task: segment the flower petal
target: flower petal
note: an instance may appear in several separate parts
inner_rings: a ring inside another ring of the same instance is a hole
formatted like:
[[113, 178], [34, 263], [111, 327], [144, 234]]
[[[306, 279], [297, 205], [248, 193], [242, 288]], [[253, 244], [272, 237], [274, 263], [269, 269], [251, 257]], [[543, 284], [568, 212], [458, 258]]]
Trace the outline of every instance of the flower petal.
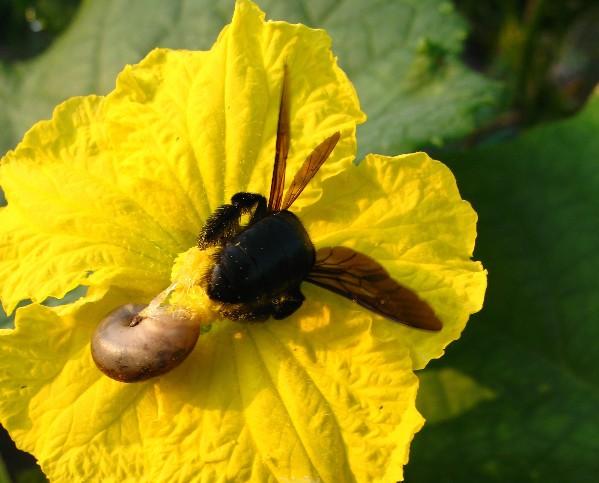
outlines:
[[[343, 138], [321, 172], [322, 179], [337, 173], [352, 161], [355, 154], [355, 126], [366, 118], [360, 111], [355, 90], [345, 75], [337, 66], [330, 50], [331, 40], [324, 31], [278, 22], [263, 22], [264, 14], [250, 1], [238, 1], [231, 26], [225, 28], [210, 52], [184, 52], [162, 49], [155, 51], [139, 64], [125, 70], [119, 77], [116, 90], [108, 96], [106, 116], [111, 125], [112, 140], [120, 151], [140, 158], [140, 170], [144, 164], [169, 166], [173, 172], [181, 172], [178, 167], [184, 163], [192, 167], [184, 173], [186, 178], [195, 180], [195, 185], [186, 186], [190, 211], [198, 210], [201, 221], [238, 191], [248, 191], [268, 196], [274, 161], [276, 131], [285, 66], [287, 70], [290, 94], [291, 144], [288, 173], [295, 173], [308, 154], [322, 141], [336, 131], [341, 131]], [[306, 189], [299, 205], [312, 203], [321, 193], [316, 182]]]
[[[108, 307], [138, 299], [140, 294], [110, 292], [105, 296], [94, 290], [88, 298], [94, 302], [51, 308], [33, 305], [17, 310], [16, 331], [5, 331], [0, 338], [0, 418], [20, 447], [35, 454], [50, 480], [110, 479], [136, 481], [143, 477], [151, 481], [188, 481], [200, 474], [209, 481], [224, 477], [247, 481], [302, 479], [329, 481], [355, 478], [360, 481], [400, 480], [410, 441], [423, 422], [414, 405], [417, 384], [407, 352], [393, 340], [370, 336], [370, 315], [357, 311], [348, 318], [330, 312], [326, 305], [316, 302], [308, 303], [300, 324], [289, 321], [252, 325], [225, 322], [214, 325], [211, 331], [203, 335], [191, 357], [165, 377], [147, 383], [123, 384], [104, 377], [93, 365], [88, 344], [96, 321]], [[53, 347], [52, 357], [48, 357], [48, 343]]]
[[347, 170], [323, 183], [323, 197], [315, 204], [300, 212], [316, 247], [344, 245], [370, 256], [382, 264], [398, 282], [413, 290], [430, 304], [444, 324], [442, 332], [432, 333], [411, 329], [386, 321], [374, 326], [382, 334], [388, 331], [410, 348], [415, 368], [421, 368], [432, 358], [440, 357], [446, 345], [459, 337], [470, 315], [481, 308], [486, 287], [486, 273], [479, 262], [471, 261], [476, 233], [476, 214], [468, 203], [461, 198], [453, 176], [448, 168], [422, 153], [393, 157], [370, 155], [358, 166]]
[[16, 150], [8, 153], [0, 166], [0, 179], [9, 205], [0, 210], [0, 293], [5, 309], [10, 312], [20, 300], [30, 298], [35, 302], [40, 302], [51, 296], [59, 298], [79, 284], [114, 284], [146, 287], [149, 292], [161, 290], [168, 281], [171, 264], [181, 245], [193, 243], [193, 233], [175, 231], [156, 223], [153, 209], [160, 203], [147, 192], [129, 193], [121, 178], [103, 122], [103, 98], [91, 97], [70, 99], [57, 108], [52, 121], [42, 121], [31, 129]]
[[[137, 411], [136, 403], [145, 388], [135, 385], [124, 385], [116, 392], [113, 384], [93, 368], [93, 363], [90, 359], [89, 341], [96, 322], [103, 315], [106, 305], [84, 303], [83, 299], [77, 303], [52, 309], [37, 305], [31, 305], [17, 310], [16, 330], [1, 330], [0, 345], [0, 418], [19, 447], [36, 455], [43, 470], [51, 479], [66, 479], [69, 473], [89, 473], [98, 452], [93, 440], [103, 440], [118, 437], [109, 429], [115, 418], [122, 418], [124, 436], [132, 435]], [[103, 303], [109, 305], [122, 301], [124, 295], [129, 299], [139, 299], [139, 294], [129, 293], [116, 297], [112, 294], [104, 298]], [[115, 475], [122, 474], [118, 461], [119, 455], [114, 454]], [[78, 457], [86, 448], [89, 452], [87, 458]], [[99, 294], [90, 294], [89, 299], [95, 301]]]

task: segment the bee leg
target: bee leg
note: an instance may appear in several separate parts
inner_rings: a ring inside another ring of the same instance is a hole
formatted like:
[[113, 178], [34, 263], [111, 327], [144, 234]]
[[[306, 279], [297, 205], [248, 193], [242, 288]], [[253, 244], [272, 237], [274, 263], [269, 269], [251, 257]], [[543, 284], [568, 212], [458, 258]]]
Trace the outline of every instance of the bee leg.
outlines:
[[278, 321], [287, 317], [297, 310], [302, 304], [305, 299], [304, 295], [300, 292], [299, 287], [296, 289], [280, 295], [273, 299], [271, 302], [272, 317]]
[[220, 315], [230, 320], [245, 324], [253, 324], [265, 322], [270, 316], [270, 307], [257, 305], [255, 306], [249, 306], [246, 304], [223, 304], [219, 310]]

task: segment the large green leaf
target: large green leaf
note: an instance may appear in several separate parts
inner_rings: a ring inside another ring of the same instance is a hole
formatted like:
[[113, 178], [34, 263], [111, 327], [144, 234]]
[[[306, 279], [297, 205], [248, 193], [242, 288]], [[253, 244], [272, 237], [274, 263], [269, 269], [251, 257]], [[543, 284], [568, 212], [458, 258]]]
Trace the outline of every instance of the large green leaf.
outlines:
[[[269, 18], [302, 23], [327, 30], [333, 38], [333, 49], [350, 78], [355, 84], [365, 112], [371, 119], [358, 133], [362, 153], [396, 154], [465, 134], [473, 129], [478, 118], [496, 99], [497, 87], [464, 67], [457, 58], [467, 31], [463, 22], [446, 0], [384, 0], [369, 2], [358, 0], [289, 1], [266, 0], [258, 2]], [[43, 55], [32, 61], [10, 68], [0, 68], [0, 153], [14, 147], [25, 131], [37, 120], [49, 117], [54, 106], [71, 96], [93, 93], [104, 94], [113, 89], [116, 75], [126, 63], [136, 63], [155, 47], [206, 49], [212, 45], [222, 26], [229, 22], [233, 11], [234, 0], [177, 0], [166, 2], [162, 0], [89, 0], [84, 3], [69, 30]]]
[[443, 157], [451, 162], [464, 198], [472, 202], [480, 217], [476, 259], [482, 259], [489, 271], [489, 286], [484, 310], [472, 320], [461, 341], [451, 346], [446, 356], [423, 374], [418, 404], [429, 421], [414, 442], [406, 481], [480, 481], [596, 482], [599, 477], [599, 375], [596, 369], [599, 350], [599, 242], [599, 95], [594, 96], [583, 113], [569, 120], [537, 128], [512, 142]]

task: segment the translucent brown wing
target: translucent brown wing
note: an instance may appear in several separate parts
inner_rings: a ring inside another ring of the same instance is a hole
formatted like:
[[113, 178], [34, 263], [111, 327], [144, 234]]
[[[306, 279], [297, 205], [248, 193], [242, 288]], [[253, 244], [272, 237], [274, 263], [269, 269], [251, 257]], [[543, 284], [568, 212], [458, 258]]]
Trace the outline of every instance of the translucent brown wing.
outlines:
[[398, 284], [380, 264], [373, 259], [352, 249], [340, 246], [320, 248], [316, 254], [316, 265], [307, 277], [307, 281], [334, 292], [351, 300], [368, 309], [393, 321], [415, 328], [433, 331], [441, 330], [442, 324], [428, 304], [423, 301], [411, 290]]
[[280, 105], [277, 131], [275, 161], [273, 170], [269, 200], [268, 205], [268, 211], [276, 211], [280, 209], [282, 199], [285, 180], [286, 162], [289, 150], [290, 142], [290, 123], [289, 100], [289, 92], [287, 68], [285, 65], [283, 77], [283, 82]]
[[301, 193], [303, 190], [332, 152], [340, 138], [340, 133], [336, 132], [316, 147], [312, 153], [307, 157], [299, 171], [296, 174], [289, 188], [286, 193], [282, 205], [282, 209], [288, 209]]

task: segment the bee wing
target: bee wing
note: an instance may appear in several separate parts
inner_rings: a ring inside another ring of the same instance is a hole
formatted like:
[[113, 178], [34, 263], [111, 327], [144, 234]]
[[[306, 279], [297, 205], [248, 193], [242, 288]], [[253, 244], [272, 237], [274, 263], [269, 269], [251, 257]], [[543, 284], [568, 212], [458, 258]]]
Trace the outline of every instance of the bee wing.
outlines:
[[287, 66], [284, 67], [283, 82], [279, 113], [277, 132], [275, 159], [271, 183], [271, 187], [268, 205], [268, 211], [276, 211], [280, 209], [282, 199], [285, 180], [286, 162], [289, 150], [290, 142], [290, 124], [289, 101], [289, 92]]
[[289, 188], [286, 193], [282, 205], [282, 209], [288, 209], [301, 193], [309, 182], [318, 171], [324, 162], [330, 155], [335, 147], [340, 138], [340, 132], [336, 132], [316, 147], [306, 159], [300, 169], [296, 174]]
[[423, 301], [411, 290], [397, 283], [381, 265], [373, 259], [352, 249], [340, 246], [320, 248], [316, 254], [316, 261], [315, 266], [305, 280], [343, 296], [372, 311], [393, 321], [415, 328], [433, 331], [441, 330], [442, 324], [428, 304]]

